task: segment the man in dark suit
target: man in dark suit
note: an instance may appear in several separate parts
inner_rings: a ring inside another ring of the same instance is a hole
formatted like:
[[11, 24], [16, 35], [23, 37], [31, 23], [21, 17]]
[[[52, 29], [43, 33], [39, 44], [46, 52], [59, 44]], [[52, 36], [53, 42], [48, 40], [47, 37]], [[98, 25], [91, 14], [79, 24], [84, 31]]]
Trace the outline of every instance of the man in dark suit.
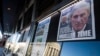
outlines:
[[63, 16], [60, 24], [61, 29], [62, 27], [66, 27], [68, 24], [66, 21], [68, 20], [66, 16]]
[[[73, 29], [73, 31], [76, 33], [76, 37], [78, 35], [78, 37], [90, 37], [91, 36], [92, 30], [91, 29], [92, 29], [92, 26], [89, 24], [90, 22], [89, 21], [90, 18], [89, 17], [90, 16], [90, 4], [86, 2], [80, 2], [74, 5], [72, 9], [70, 21], [71, 20], [72, 29]], [[88, 23], [89, 22], [89, 23]]]

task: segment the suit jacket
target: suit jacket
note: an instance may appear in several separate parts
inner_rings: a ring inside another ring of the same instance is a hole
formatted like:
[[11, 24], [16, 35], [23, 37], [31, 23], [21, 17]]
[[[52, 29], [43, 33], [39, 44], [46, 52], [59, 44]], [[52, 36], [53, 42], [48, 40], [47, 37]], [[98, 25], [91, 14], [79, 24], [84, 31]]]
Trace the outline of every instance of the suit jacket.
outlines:
[[79, 37], [75, 36], [77, 37], [75, 38], [80, 38], [81, 36], [80, 36], [77, 34], [83, 34], [82, 35], [82, 38], [85, 37], [92, 37], [93, 33], [92, 35], [92, 25], [90, 24], [86, 24], [86, 26], [84, 30], [81, 30], [84, 32], [79, 31], [78, 33], [76, 31], [75, 34], [78, 35], [78, 36]]

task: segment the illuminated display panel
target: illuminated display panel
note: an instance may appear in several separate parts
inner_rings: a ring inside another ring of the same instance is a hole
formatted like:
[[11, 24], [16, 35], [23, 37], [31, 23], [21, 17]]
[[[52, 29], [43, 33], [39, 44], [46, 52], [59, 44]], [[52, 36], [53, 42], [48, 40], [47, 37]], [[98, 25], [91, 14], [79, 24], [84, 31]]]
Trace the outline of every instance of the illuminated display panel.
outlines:
[[42, 56], [44, 51], [47, 37], [48, 33], [49, 26], [51, 17], [49, 17], [41, 21], [39, 21], [36, 32], [34, 42], [33, 44], [31, 56]]
[[64, 8], [66, 9], [61, 10], [61, 12], [59, 24], [58, 33], [57, 37], [57, 41], [61, 41], [76, 40], [82, 40], [91, 39], [95, 39], [95, 30], [94, 17], [93, 2], [93, 0], [82, 0], [74, 4], [71, 5], [71, 6]]

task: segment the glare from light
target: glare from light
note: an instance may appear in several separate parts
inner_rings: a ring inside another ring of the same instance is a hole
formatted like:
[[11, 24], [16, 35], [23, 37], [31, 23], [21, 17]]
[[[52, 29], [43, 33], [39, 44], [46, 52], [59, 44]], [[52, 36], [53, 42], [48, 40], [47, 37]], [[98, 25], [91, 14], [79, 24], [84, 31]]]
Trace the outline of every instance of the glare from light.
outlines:
[[17, 33], [13, 34], [10, 38], [10, 41], [13, 43], [17, 42], [19, 39], [21, 35], [22, 34]]
[[0, 30], [0, 39], [2, 39], [2, 34]]
[[11, 10], [11, 8], [7, 8], [7, 10]]

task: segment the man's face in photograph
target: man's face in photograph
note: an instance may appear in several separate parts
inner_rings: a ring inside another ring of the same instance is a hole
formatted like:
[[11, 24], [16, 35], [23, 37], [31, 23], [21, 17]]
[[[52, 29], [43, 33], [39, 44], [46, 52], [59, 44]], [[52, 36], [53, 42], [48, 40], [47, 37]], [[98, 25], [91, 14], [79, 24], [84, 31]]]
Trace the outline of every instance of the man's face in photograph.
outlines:
[[80, 8], [74, 11], [71, 17], [71, 20], [72, 26], [75, 31], [79, 31], [82, 30], [86, 23], [87, 23], [89, 15], [89, 10], [88, 12], [87, 8], [83, 8], [85, 7], [81, 8]]

